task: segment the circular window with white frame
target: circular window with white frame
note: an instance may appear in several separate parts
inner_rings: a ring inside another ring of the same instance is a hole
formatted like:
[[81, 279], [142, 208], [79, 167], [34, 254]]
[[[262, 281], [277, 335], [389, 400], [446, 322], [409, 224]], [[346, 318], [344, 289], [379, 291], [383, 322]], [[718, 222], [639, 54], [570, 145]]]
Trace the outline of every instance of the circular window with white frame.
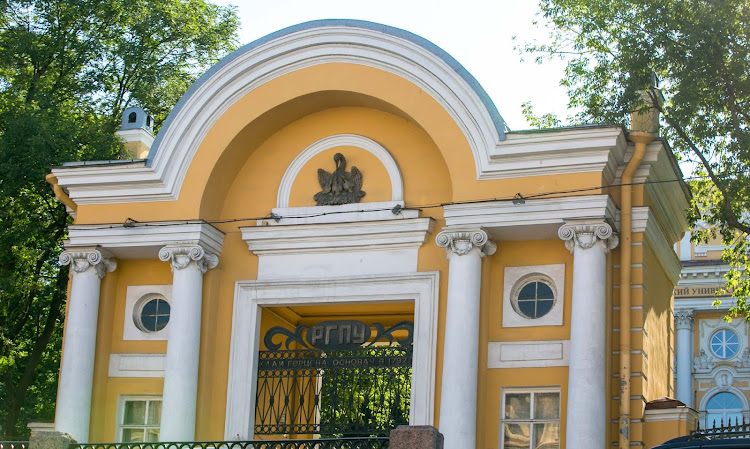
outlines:
[[535, 274], [519, 279], [515, 285], [512, 292], [511, 303], [516, 313], [528, 319], [538, 319], [548, 314], [553, 308], [557, 299], [557, 295], [555, 285], [549, 277], [539, 274]]
[[724, 328], [717, 331], [710, 337], [710, 348], [712, 353], [717, 357], [721, 359], [725, 359], [733, 357], [739, 352], [740, 346], [740, 340], [737, 334], [732, 330]]
[[154, 294], [155, 295], [147, 295], [141, 298], [133, 309], [133, 320], [137, 328], [143, 332], [152, 333], [160, 331], [166, 327], [170, 318], [171, 306], [163, 296]]

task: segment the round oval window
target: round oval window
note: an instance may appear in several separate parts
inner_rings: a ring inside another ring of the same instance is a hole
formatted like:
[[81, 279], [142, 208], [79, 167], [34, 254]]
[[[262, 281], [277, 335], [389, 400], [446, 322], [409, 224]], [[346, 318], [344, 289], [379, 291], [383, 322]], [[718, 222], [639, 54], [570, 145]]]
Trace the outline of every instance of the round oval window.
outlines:
[[739, 337], [732, 331], [728, 329], [723, 329], [718, 331], [711, 337], [710, 346], [711, 350], [716, 357], [723, 358], [728, 358], [734, 356], [739, 351], [740, 345]]
[[163, 298], [154, 298], [145, 302], [140, 310], [137, 320], [138, 327], [145, 332], [156, 332], [162, 330], [169, 322], [171, 307]]
[[517, 297], [515, 299], [515, 304], [518, 312], [525, 317], [533, 319], [539, 318], [549, 313], [553, 306], [555, 301], [554, 293], [550, 285], [545, 282], [538, 280], [534, 280], [527, 283], [522, 287], [518, 291]]

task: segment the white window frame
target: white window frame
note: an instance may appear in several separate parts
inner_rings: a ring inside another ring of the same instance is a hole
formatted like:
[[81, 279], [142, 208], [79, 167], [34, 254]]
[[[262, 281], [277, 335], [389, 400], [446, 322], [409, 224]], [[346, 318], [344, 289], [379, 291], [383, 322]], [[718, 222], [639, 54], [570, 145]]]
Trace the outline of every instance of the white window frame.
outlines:
[[[504, 328], [513, 327], [559, 326], [563, 324], [563, 315], [565, 291], [565, 264], [551, 264], [545, 265], [505, 267], [503, 283], [503, 297], [502, 324]], [[532, 280], [542, 280], [550, 286], [555, 296], [553, 306], [547, 314], [537, 318], [530, 318], [518, 312], [514, 303], [521, 287]]]
[[[118, 398], [115, 441], [119, 443], [122, 442], [122, 436], [123, 428], [140, 427], [138, 426], [124, 425], [123, 422], [124, 416], [125, 402], [130, 401], [162, 401], [162, 395], [119, 395]], [[158, 427], [160, 431], [160, 423], [159, 426], [142, 426], [144, 429], [148, 427]], [[146, 417], [148, 413], [148, 407], [147, 405]]]
[[123, 328], [123, 340], [128, 341], [166, 341], [168, 336], [169, 323], [161, 330], [154, 332], [145, 331], [140, 328], [136, 322], [140, 317], [141, 310], [146, 303], [152, 299], [159, 297], [165, 300], [171, 306], [171, 298], [172, 284], [165, 285], [132, 285], [127, 287], [124, 319]]
[[[533, 442], [533, 423], [558, 423], [559, 435], [561, 440], [561, 434], [562, 398], [560, 387], [508, 387], [502, 389], [501, 394], [500, 408], [499, 439], [499, 449], [503, 449], [505, 424], [506, 422], [519, 423], [531, 423], [530, 430], [530, 449]], [[558, 418], [555, 420], [534, 419], [534, 406], [533, 395], [539, 393], [557, 393], [559, 397], [559, 405]], [[530, 418], [527, 420], [505, 420], [506, 394], [530, 394]]]

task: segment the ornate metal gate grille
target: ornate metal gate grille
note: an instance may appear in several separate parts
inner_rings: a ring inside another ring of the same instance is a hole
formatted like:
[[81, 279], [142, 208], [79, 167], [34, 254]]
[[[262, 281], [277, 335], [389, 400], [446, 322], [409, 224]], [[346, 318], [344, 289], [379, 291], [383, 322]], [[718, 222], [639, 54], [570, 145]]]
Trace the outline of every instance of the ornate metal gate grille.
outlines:
[[[410, 402], [412, 362], [412, 322], [402, 322], [387, 329], [378, 322], [369, 326], [360, 321], [324, 321], [310, 327], [300, 326], [293, 332], [280, 327], [270, 328], [265, 337], [266, 351], [260, 351], [259, 356], [255, 429], [255, 434], [318, 434], [323, 437], [388, 435], [390, 430], [401, 424], [408, 424]], [[279, 350], [281, 343], [274, 343], [272, 338], [277, 335], [286, 335], [286, 350]], [[406, 331], [407, 337], [394, 341], [393, 332]], [[370, 338], [372, 329], [376, 331], [374, 338]], [[288, 349], [301, 346], [306, 349]]]

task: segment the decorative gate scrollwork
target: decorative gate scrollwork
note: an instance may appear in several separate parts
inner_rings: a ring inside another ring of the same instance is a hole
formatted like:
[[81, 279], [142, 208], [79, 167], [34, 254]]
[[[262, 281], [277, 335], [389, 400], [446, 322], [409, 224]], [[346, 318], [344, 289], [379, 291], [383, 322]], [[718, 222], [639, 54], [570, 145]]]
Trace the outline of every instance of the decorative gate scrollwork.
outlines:
[[268, 350], [259, 352], [255, 434], [318, 434], [324, 437], [386, 435], [398, 425], [408, 424], [411, 386], [413, 323], [404, 321], [387, 328], [379, 323], [368, 324], [355, 320], [321, 321], [313, 326], [300, 325], [293, 330], [275, 326], [266, 332], [263, 342]]

